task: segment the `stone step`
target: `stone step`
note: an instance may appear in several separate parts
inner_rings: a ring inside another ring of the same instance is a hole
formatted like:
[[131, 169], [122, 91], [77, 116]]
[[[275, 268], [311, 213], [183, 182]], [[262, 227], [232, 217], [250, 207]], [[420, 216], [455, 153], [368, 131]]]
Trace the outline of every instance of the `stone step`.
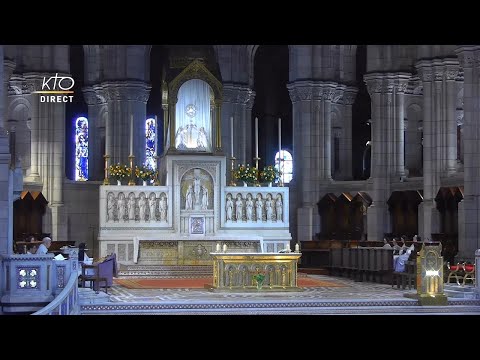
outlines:
[[470, 285], [445, 284], [444, 287], [444, 292], [446, 296], [452, 298], [473, 299], [477, 299], [478, 295], [474, 286]]
[[329, 275], [329, 270], [324, 268], [299, 268], [298, 271], [298, 273], [310, 274], [319, 275]]
[[213, 276], [213, 266], [205, 266], [201, 265], [197, 266], [183, 266], [173, 265], [169, 266], [163, 265], [130, 265], [126, 266], [122, 266], [118, 273], [118, 278], [137, 278], [141, 277], [156, 278], [184, 278], [207, 277]]

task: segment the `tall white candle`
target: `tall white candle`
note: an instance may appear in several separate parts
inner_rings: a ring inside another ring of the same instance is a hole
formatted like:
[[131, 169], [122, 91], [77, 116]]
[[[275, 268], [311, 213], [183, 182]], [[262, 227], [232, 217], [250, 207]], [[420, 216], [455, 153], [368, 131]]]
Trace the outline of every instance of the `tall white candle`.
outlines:
[[281, 118], [278, 118], [278, 142], [279, 160], [279, 170], [281, 164], [280, 160], [282, 156], [280, 155], [282, 154], [281, 151]]
[[234, 132], [233, 127], [234, 129], [234, 123], [233, 121], [234, 119], [232, 115], [230, 118], [230, 132], [231, 150], [231, 156], [233, 159], [234, 155]]
[[155, 145], [155, 156], [157, 156], [159, 152], [158, 151], [158, 126], [157, 115], [155, 115], [155, 135], [154, 133], [155, 139], [154, 143]]
[[255, 121], [255, 157], [258, 158], [258, 119], [256, 116]]
[[128, 155], [133, 155], [133, 128], [134, 130], [133, 123], [133, 115], [132, 113], [130, 120], [130, 154]]

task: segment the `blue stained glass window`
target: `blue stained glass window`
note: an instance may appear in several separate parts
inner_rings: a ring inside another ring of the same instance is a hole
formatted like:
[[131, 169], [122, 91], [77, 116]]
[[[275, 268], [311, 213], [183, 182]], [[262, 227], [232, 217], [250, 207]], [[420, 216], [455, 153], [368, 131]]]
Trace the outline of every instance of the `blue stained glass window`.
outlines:
[[[293, 176], [293, 160], [292, 156], [290, 152], [286, 150], [281, 150], [281, 160], [280, 169], [282, 173], [281, 177], [284, 184], [288, 183], [292, 180]], [[279, 152], [276, 152], [275, 157], [275, 168], [279, 169]]]
[[75, 181], [84, 181], [88, 180], [88, 119], [84, 117], [78, 117], [75, 122]]
[[155, 147], [156, 125], [157, 125], [154, 118], [147, 119], [145, 124], [146, 150], [146, 155], [145, 166], [154, 170], [156, 170], [156, 162], [155, 158], [156, 154]]

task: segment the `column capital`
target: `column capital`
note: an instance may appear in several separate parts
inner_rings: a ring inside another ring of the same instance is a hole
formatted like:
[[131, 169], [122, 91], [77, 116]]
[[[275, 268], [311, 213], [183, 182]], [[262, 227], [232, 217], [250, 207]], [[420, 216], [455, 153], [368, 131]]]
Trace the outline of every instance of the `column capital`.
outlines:
[[92, 87], [83, 87], [82, 90], [84, 97], [85, 101], [89, 107], [90, 106], [104, 104], [105, 102], [105, 98], [101, 96], [102, 95], [97, 92], [97, 90]]
[[107, 101], [136, 101], [141, 102], [146, 104], [148, 100], [151, 87], [150, 85], [144, 82], [138, 81], [111, 81], [107, 82], [104, 82], [93, 86], [93, 88], [99, 96]]
[[5, 59], [3, 64], [4, 66], [4, 82], [8, 82], [16, 66], [16, 64], [13, 60]]
[[346, 105], [352, 105], [354, 102], [356, 98], [358, 91], [359, 90], [355, 87], [347, 87], [344, 92], [343, 97], [343, 103]]
[[466, 45], [458, 47], [455, 51], [458, 57], [460, 65], [463, 69], [473, 68], [475, 65], [478, 66], [480, 65], [479, 60], [480, 62], [480, 46], [474, 45]]
[[337, 102], [342, 98], [346, 85], [334, 82], [314, 81], [296, 81], [287, 85], [292, 103], [302, 101], [321, 100], [325, 100], [333, 102]]
[[251, 101], [252, 96], [255, 97], [255, 92], [246, 85], [240, 85], [228, 83], [223, 85], [223, 102], [239, 104], [246, 104]]

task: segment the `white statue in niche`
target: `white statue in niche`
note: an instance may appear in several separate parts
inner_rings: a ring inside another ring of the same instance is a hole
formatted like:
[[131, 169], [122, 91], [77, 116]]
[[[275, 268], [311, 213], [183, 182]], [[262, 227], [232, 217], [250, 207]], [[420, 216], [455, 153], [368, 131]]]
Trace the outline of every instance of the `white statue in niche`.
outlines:
[[208, 189], [204, 186], [202, 186], [202, 210], [207, 210], [208, 208]]
[[166, 196], [164, 195], [162, 195], [160, 199], [159, 207], [160, 213], [160, 220], [162, 221], [166, 221], [167, 219], [167, 205]]
[[156, 221], [156, 194], [152, 192], [149, 196], [149, 220], [152, 221]]
[[193, 208], [193, 187], [194, 186], [190, 185], [189, 186], [186, 193], [186, 198], [185, 209], [188, 210], [192, 210]]
[[273, 216], [273, 211], [271, 195], [269, 194], [268, 194], [265, 202], [266, 218], [267, 221], [271, 221]]
[[193, 184], [194, 193], [195, 197], [194, 202], [196, 205], [200, 205], [200, 199], [201, 181], [199, 177], [197, 176], [196, 175], [193, 181], [194, 186]]
[[263, 202], [261, 198], [261, 196], [260, 194], [257, 198], [255, 206], [256, 206], [256, 220], [258, 221], [262, 221], [263, 213]]
[[126, 207], [125, 196], [123, 192], [122, 192], [118, 194], [117, 207], [118, 220], [121, 221], [125, 221]]
[[230, 194], [227, 195], [226, 206], [226, 219], [227, 221], [231, 221], [232, 220], [233, 206], [233, 202]]
[[247, 195], [246, 206], [246, 217], [247, 221], [251, 221], [252, 220], [253, 210], [254, 205], [251, 194], [249, 194]]
[[114, 221], [114, 217], [115, 201], [114, 194], [110, 192], [107, 197], [107, 221]]
[[237, 195], [237, 199], [235, 204], [236, 206], [236, 218], [237, 222], [242, 221], [243, 215], [243, 203], [241, 195], [239, 195], [241, 194]]
[[276, 205], [276, 217], [277, 221], [282, 221], [283, 209], [283, 205], [281, 197], [281, 195], [279, 195], [277, 196]]
[[128, 197], [127, 208], [128, 206], [128, 216], [129, 220], [135, 220], [135, 208], [136, 206], [135, 201], [135, 197], [134, 193], [130, 193]]
[[139, 215], [140, 221], [144, 221], [145, 219], [145, 213], [147, 201], [146, 202], [145, 194], [143, 193], [141, 193], [139, 197], [138, 203], [139, 209]]

